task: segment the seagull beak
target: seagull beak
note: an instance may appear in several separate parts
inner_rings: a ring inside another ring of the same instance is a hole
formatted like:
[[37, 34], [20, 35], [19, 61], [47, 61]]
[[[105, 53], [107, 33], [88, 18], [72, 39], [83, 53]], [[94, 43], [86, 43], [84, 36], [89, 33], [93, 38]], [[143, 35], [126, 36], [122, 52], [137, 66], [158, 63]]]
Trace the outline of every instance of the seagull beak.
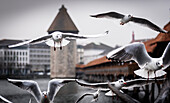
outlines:
[[125, 85], [128, 83], [124, 82]]
[[47, 98], [47, 95], [45, 95], [45, 98]]
[[120, 25], [124, 25], [123, 21], [122, 23], [121, 21]]
[[164, 67], [164, 65], [161, 65], [161, 67]]

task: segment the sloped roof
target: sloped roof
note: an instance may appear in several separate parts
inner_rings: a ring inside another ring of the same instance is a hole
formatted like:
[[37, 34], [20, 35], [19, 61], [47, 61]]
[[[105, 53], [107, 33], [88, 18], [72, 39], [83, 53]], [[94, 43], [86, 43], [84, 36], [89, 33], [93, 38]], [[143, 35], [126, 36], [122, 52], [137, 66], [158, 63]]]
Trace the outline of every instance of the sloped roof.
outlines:
[[0, 41], [0, 48], [8, 48], [8, 44], [9, 45], [15, 44], [23, 41], [19, 40], [15, 40], [7, 39], [3, 39], [1, 40]]
[[64, 6], [63, 4], [62, 6], [59, 10], [59, 12], [52, 23], [48, 30], [48, 33], [51, 33], [55, 31], [67, 32], [78, 33], [79, 31], [75, 25], [67, 12], [67, 10]]
[[85, 66], [87, 67], [100, 64], [108, 62], [111, 62], [111, 60], [106, 59], [106, 56], [104, 56], [98, 59], [94, 59], [96, 60], [90, 62], [86, 65]]
[[151, 52], [152, 53], [155, 49], [157, 47], [157, 43], [160, 42], [166, 42], [170, 41], [170, 31], [169, 33], [170, 29], [170, 22], [164, 26], [164, 29], [169, 32], [167, 34], [163, 33], [159, 33], [157, 37], [153, 39], [149, 40], [145, 42], [144, 42], [147, 52]]
[[98, 59], [96, 59], [92, 61], [85, 65], [83, 65], [77, 64], [76, 67], [79, 68], [89, 67], [92, 66], [104, 63], [111, 62], [111, 60], [106, 59], [106, 56], [104, 56]]

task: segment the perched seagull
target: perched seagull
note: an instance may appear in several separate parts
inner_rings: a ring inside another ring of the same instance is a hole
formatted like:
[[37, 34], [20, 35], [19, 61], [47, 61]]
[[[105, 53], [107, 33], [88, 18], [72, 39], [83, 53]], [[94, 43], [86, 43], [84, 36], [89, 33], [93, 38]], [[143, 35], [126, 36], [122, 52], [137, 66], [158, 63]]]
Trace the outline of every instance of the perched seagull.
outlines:
[[54, 98], [55, 96], [62, 86], [64, 86], [64, 84], [69, 82], [73, 82], [76, 80], [74, 79], [53, 79], [49, 81], [48, 86], [48, 90], [46, 91], [41, 92], [40, 88], [39, 87], [38, 83], [32, 80], [20, 80], [12, 79], [8, 79], [9, 82], [15, 85], [24, 90], [26, 90], [33, 95], [37, 102], [38, 103], [53, 103]]
[[163, 54], [160, 58], [153, 58], [149, 56], [145, 48], [145, 46], [144, 44], [139, 42], [135, 42], [121, 47], [108, 53], [107, 58], [110, 60], [126, 61], [133, 60], [138, 64], [141, 69], [134, 71], [135, 74], [144, 78], [154, 78], [162, 76], [166, 74], [165, 70], [164, 72], [163, 70], [167, 68], [170, 64], [170, 44], [169, 42]]
[[[124, 79], [121, 79], [115, 82], [110, 82], [111, 85], [120, 90], [121, 89], [126, 89], [136, 87], [140, 87], [144, 85], [147, 85], [149, 83], [153, 83], [156, 81], [153, 79], [149, 79], [147, 82], [147, 79], [136, 79], [132, 80], [124, 81]], [[76, 79], [75, 81], [80, 85], [85, 87], [89, 87], [93, 89], [100, 89], [101, 91], [108, 92], [104, 95], [108, 96], [112, 96], [116, 95], [112, 92], [110, 90], [108, 87], [108, 82], [98, 83], [92, 83], [82, 82]], [[158, 79], [158, 81], [163, 81], [166, 79]]]
[[81, 35], [70, 33], [65, 33], [57, 31], [55, 32], [54, 32], [51, 34], [50, 34], [43, 36], [37, 38], [22, 42], [17, 44], [7, 46], [10, 48], [16, 47], [27, 44], [35, 44], [45, 42], [48, 46], [53, 47], [54, 47], [54, 50], [56, 50], [56, 47], [60, 47], [60, 51], [64, 45], [65, 47], [70, 41], [68, 40], [75, 39], [81, 39], [94, 38], [104, 36], [109, 33], [108, 32], [107, 30], [104, 34], [92, 35]]
[[0, 99], [5, 103], [13, 103], [2, 96], [0, 94]]
[[153, 30], [163, 33], [167, 33], [167, 32], [156, 25], [150, 21], [146, 19], [142, 18], [134, 17], [131, 15], [125, 15], [115, 12], [110, 12], [106, 13], [103, 13], [95, 15], [91, 15], [91, 17], [102, 18], [112, 18], [121, 19], [120, 24], [121, 25], [123, 25], [129, 22], [129, 21], [133, 21], [132, 22], [140, 24], [148, 27], [152, 29]]
[[85, 96], [90, 95], [94, 96], [93, 97], [93, 100], [91, 102], [95, 101], [96, 102], [97, 101], [100, 94], [100, 90], [99, 88], [96, 92], [92, 93], [85, 93], [75, 102], [77, 103], [82, 100]]

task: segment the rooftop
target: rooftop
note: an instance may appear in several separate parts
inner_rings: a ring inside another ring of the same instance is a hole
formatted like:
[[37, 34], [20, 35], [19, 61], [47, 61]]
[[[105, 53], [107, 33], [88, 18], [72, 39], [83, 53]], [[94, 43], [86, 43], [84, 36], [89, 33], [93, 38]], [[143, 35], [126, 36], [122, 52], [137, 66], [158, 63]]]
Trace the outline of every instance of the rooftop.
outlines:
[[78, 33], [79, 31], [75, 25], [67, 12], [67, 10], [64, 6], [63, 4], [62, 6], [59, 10], [59, 12], [52, 23], [48, 30], [48, 33], [51, 33], [56, 31], [67, 32]]

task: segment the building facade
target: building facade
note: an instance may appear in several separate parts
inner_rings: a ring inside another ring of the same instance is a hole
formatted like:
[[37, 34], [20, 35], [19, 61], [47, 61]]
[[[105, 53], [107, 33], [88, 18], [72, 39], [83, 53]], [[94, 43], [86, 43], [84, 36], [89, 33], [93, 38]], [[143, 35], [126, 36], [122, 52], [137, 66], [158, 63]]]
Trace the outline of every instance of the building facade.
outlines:
[[42, 44], [30, 45], [29, 50], [29, 54], [30, 58], [29, 59], [29, 63], [31, 66], [32, 70], [34, 70], [34, 72], [49, 72], [50, 70], [50, 47], [45, 44], [46, 43], [40, 43]]
[[19, 40], [11, 40], [3, 39], [5, 40], [0, 40], [0, 75], [24, 75], [32, 73], [37, 71], [41, 71], [42, 72], [50, 70], [50, 47], [43, 43], [34, 45], [29, 45], [31, 46], [26, 45], [14, 48], [8, 48], [8, 45], [13, 44], [15, 44], [23, 41]]

